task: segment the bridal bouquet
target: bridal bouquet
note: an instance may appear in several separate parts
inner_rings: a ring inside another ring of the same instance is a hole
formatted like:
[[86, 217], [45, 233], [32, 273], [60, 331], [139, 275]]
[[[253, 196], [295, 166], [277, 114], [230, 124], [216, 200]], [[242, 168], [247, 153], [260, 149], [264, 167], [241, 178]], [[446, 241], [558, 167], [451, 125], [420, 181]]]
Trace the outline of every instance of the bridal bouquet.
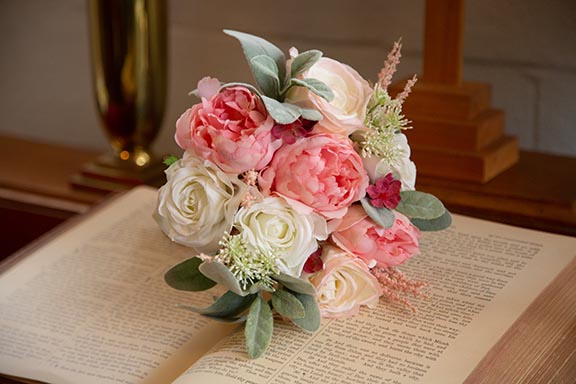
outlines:
[[171, 268], [164, 278], [169, 285], [179, 290], [200, 291], [222, 284], [227, 291], [207, 308], [182, 306], [208, 317], [230, 322], [244, 322], [248, 356], [255, 358], [263, 354], [271, 341], [274, 316], [284, 317], [308, 332], [320, 327], [320, 317], [342, 317], [355, 315], [361, 306], [375, 307], [381, 297], [409, 304], [405, 295], [419, 292], [422, 283], [410, 281], [395, 268], [419, 252], [420, 231], [444, 229], [451, 224], [450, 214], [434, 196], [414, 190], [416, 171], [403, 130], [410, 128], [402, 113], [402, 105], [416, 79], [408, 81], [405, 89], [394, 98], [386, 91], [400, 58], [400, 44], [395, 44], [374, 84], [367, 82], [352, 68], [313, 50], [300, 53], [293, 47], [287, 59], [280, 49], [262, 38], [226, 29], [227, 34], [239, 40], [257, 85], [222, 82], [205, 76], [193, 93], [201, 99], [177, 120], [175, 140], [184, 151], [183, 158], [168, 158], [167, 182], [160, 190], [154, 218], [171, 240], [194, 249], [195, 256]]

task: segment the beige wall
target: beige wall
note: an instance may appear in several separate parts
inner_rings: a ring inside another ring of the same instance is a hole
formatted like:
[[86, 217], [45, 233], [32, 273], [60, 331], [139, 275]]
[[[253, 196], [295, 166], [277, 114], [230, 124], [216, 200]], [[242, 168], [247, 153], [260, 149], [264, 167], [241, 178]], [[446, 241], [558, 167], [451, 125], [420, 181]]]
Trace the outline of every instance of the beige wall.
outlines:
[[[235, 41], [221, 33], [222, 28], [237, 29], [264, 36], [284, 49], [294, 45], [302, 49], [319, 48], [326, 54], [354, 66], [367, 78], [374, 78], [392, 42], [402, 35], [404, 44], [404, 56], [398, 77], [421, 71], [423, 0], [295, 0], [288, 2], [265, 0], [240, 1], [228, 0], [170, 0], [170, 87], [165, 122], [157, 147], [160, 152], [178, 152], [172, 141], [174, 121], [195, 99], [187, 95], [201, 76], [212, 75], [226, 81], [250, 81], [250, 76], [239, 47]], [[576, 1], [569, 0], [468, 0], [465, 45], [465, 79], [493, 83], [493, 105], [506, 110], [506, 130], [518, 137], [523, 148], [576, 156]], [[99, 128], [92, 97], [85, 0], [0, 0], [0, 133], [34, 138], [77, 146], [104, 149], [106, 142]]]

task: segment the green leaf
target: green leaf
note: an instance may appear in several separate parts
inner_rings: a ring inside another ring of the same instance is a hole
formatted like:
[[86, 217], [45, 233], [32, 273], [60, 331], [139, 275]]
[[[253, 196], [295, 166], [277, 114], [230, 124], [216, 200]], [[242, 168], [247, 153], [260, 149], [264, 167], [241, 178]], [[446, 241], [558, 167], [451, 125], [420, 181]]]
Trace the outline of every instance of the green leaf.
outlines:
[[307, 88], [314, 93], [330, 102], [334, 99], [334, 94], [330, 88], [326, 84], [319, 80], [311, 78], [299, 79], [292, 78], [290, 81], [291, 85], [296, 86], [306, 87]]
[[220, 318], [207, 315], [203, 315], [213, 320], [214, 320], [230, 324], [235, 324], [245, 322], [247, 318], [247, 315], [240, 316], [238, 317]]
[[163, 161], [164, 164], [169, 167], [170, 166], [179, 160], [179, 158], [173, 155], [169, 155], [165, 157]]
[[247, 88], [256, 95], [261, 96], [261, 92], [255, 87], [252, 85], [247, 83], [237, 82], [229, 82], [231, 83], [226, 83], [221, 86], [219, 90], [220, 91], [223, 89], [231, 87], [243, 87]]
[[244, 296], [248, 295], [248, 292], [245, 292], [240, 286], [239, 282], [229, 269], [223, 264], [217, 261], [207, 260], [200, 264], [199, 269], [205, 276], [222, 285], [229, 290], [240, 296]]
[[305, 52], [304, 52], [295, 57], [291, 63], [291, 77], [294, 78], [308, 70], [311, 67], [322, 57], [323, 53], [318, 50], [310, 50]]
[[200, 264], [203, 262], [199, 257], [193, 257], [182, 262], [174, 266], [165, 274], [164, 278], [167, 284], [176, 289], [187, 291], [201, 291], [209, 289], [217, 284], [212, 280], [203, 275], [199, 269]]
[[268, 56], [262, 55], [251, 58], [250, 65], [256, 81], [263, 93], [265, 95], [272, 98], [277, 99], [279, 95], [280, 81], [278, 75], [278, 68], [273, 59]]
[[[276, 46], [266, 40], [256, 36], [249, 34], [232, 30], [224, 30], [224, 33], [237, 39], [241, 44], [246, 58], [249, 64], [250, 64], [253, 57], [263, 55], [267, 56], [273, 59], [279, 71], [279, 78], [282, 82], [286, 75], [286, 59], [284, 53]], [[280, 87], [284, 86], [281, 82]]]
[[321, 320], [320, 313], [318, 305], [314, 296], [293, 292], [294, 296], [302, 303], [304, 307], [305, 313], [304, 317], [300, 319], [291, 319], [295, 324], [301, 328], [308, 331], [313, 332], [319, 329]]
[[277, 123], [282, 124], [289, 124], [295, 121], [301, 116], [302, 112], [300, 108], [292, 104], [286, 103], [282, 103], [272, 98], [265, 96], [261, 96], [262, 99], [268, 112]]
[[444, 214], [437, 218], [433, 219], [426, 220], [420, 219], [411, 219], [411, 222], [422, 231], [439, 231], [447, 228], [451, 225], [452, 221], [452, 217], [448, 210], [445, 210]]
[[276, 290], [272, 295], [271, 301], [274, 309], [281, 315], [291, 319], [300, 319], [304, 317], [305, 313], [304, 307], [302, 303], [292, 294], [286, 290]]
[[445, 208], [439, 199], [432, 195], [427, 193], [416, 191], [403, 191], [401, 194], [401, 200], [396, 209], [399, 212], [411, 219], [421, 219], [428, 220], [437, 218], [444, 214]]
[[247, 350], [250, 358], [259, 358], [267, 349], [271, 339], [273, 331], [273, 315], [268, 303], [259, 296], [251, 304], [245, 327], [245, 334]]
[[304, 279], [297, 278], [283, 273], [278, 274], [280, 275], [275, 275], [274, 279], [279, 282], [287, 288], [295, 292], [316, 296], [316, 290], [314, 286], [308, 281]]
[[322, 120], [323, 116], [320, 112], [314, 109], [304, 109], [303, 107], [302, 112], [302, 117], [305, 119], [314, 121], [318, 121]]
[[231, 318], [241, 313], [248, 308], [256, 297], [256, 294], [252, 294], [244, 296], [238, 295], [231, 291], [227, 291], [211, 305], [205, 308], [185, 305], [178, 305], [178, 307], [211, 317], [223, 319]]
[[369, 201], [368, 198], [362, 198], [361, 203], [366, 213], [374, 222], [384, 228], [390, 228], [394, 223], [395, 217], [393, 211], [385, 207], [381, 208], [374, 207]]

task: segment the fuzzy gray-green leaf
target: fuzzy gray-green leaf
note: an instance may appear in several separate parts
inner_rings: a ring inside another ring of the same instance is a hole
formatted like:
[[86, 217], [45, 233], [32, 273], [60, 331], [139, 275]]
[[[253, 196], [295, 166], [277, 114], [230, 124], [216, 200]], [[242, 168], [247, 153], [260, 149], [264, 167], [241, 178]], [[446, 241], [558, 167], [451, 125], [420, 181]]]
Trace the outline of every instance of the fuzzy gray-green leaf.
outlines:
[[251, 358], [259, 358], [267, 349], [271, 339], [273, 330], [273, 315], [268, 303], [259, 296], [258, 296], [251, 305], [247, 318], [245, 329], [245, 336], [248, 353]]
[[295, 292], [316, 296], [316, 289], [309, 281], [291, 276], [287, 274], [281, 273], [279, 275], [275, 275], [274, 279], [279, 282], [287, 288]]
[[207, 260], [199, 265], [199, 270], [207, 277], [216, 282], [222, 285], [227, 289], [231, 291], [240, 296], [244, 296], [248, 295], [248, 292], [245, 292], [240, 286], [239, 282], [229, 269], [223, 264], [217, 261]]
[[186, 309], [207, 316], [217, 318], [224, 318], [224, 319], [233, 317], [241, 313], [249, 307], [252, 302], [256, 297], [256, 294], [252, 294], [244, 296], [241, 296], [231, 291], [228, 291], [220, 297], [211, 305], [205, 308], [185, 305], [179, 305], [180, 308]]
[[193, 257], [182, 262], [174, 266], [165, 274], [164, 278], [167, 284], [176, 289], [187, 291], [201, 291], [209, 289], [216, 285], [214, 281], [203, 275], [199, 269], [200, 264], [203, 262], [199, 257]]
[[318, 305], [314, 296], [293, 292], [294, 296], [302, 303], [304, 307], [305, 313], [304, 317], [300, 319], [291, 319], [296, 325], [305, 330], [312, 332], [316, 331], [320, 327], [321, 319], [320, 313]]
[[297, 79], [294, 78], [289, 81], [294, 86], [299, 86], [308, 88], [312, 92], [323, 98], [329, 102], [331, 102], [334, 98], [334, 94], [330, 88], [326, 84], [319, 80], [311, 78]]
[[[262, 38], [249, 34], [232, 30], [224, 30], [224, 33], [237, 39], [241, 44], [246, 58], [249, 64], [254, 56], [265, 55], [273, 59], [276, 64], [279, 71], [279, 79], [283, 80], [286, 75], [286, 61], [284, 53], [277, 47], [273, 44]], [[284, 84], [280, 84], [281, 88]]]
[[308, 70], [311, 67], [322, 57], [322, 52], [318, 50], [310, 50], [301, 53], [292, 60], [291, 67], [291, 77], [294, 78]]
[[252, 58], [249, 63], [256, 81], [264, 95], [276, 99], [278, 98], [279, 94], [280, 81], [278, 75], [278, 68], [274, 60], [268, 56], [264, 55], [260, 55]]
[[301, 109], [297, 106], [290, 104], [286, 103], [282, 103], [272, 98], [265, 96], [261, 96], [262, 99], [268, 112], [277, 123], [282, 124], [289, 124], [293, 122], [299, 118], [302, 113]]
[[303, 304], [292, 294], [286, 290], [276, 290], [272, 295], [271, 301], [274, 309], [281, 315], [291, 319], [299, 319], [303, 318], [305, 314], [305, 310]]
[[374, 207], [369, 201], [368, 198], [361, 199], [361, 203], [365, 211], [372, 220], [379, 225], [384, 228], [390, 228], [394, 223], [395, 216], [393, 211], [385, 207], [381, 208]]
[[314, 109], [307, 109], [303, 108], [302, 111], [302, 118], [307, 119], [305, 120], [319, 121], [323, 119], [323, 115], [318, 111]]
[[401, 200], [396, 209], [399, 212], [411, 219], [421, 219], [428, 220], [437, 218], [443, 215], [445, 211], [445, 208], [439, 199], [430, 194], [418, 191], [403, 191], [401, 194]]
[[437, 218], [433, 219], [426, 220], [420, 219], [411, 219], [411, 222], [418, 228], [422, 231], [438, 231], [443, 230], [447, 228], [451, 225], [452, 221], [452, 217], [448, 210], [445, 210], [444, 214]]

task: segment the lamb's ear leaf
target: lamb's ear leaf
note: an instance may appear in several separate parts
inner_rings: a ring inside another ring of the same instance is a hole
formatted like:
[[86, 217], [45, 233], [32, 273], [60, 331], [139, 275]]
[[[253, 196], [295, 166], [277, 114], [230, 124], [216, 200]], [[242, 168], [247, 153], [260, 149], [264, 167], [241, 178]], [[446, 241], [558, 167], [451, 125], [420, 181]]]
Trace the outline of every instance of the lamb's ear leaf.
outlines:
[[287, 290], [280, 289], [282, 290], [277, 290], [272, 294], [271, 301], [273, 308], [281, 315], [290, 319], [299, 319], [303, 318], [305, 314], [305, 310], [303, 305], [292, 293]]
[[361, 203], [366, 213], [374, 222], [384, 228], [390, 228], [394, 223], [395, 217], [393, 211], [389, 209], [384, 207], [380, 208], [374, 207], [367, 198], [362, 198]]
[[291, 77], [293, 78], [303, 73], [311, 67], [322, 57], [323, 53], [318, 50], [310, 50], [301, 53], [292, 60], [291, 65]]
[[438, 218], [443, 215], [446, 210], [444, 206], [440, 200], [431, 194], [418, 191], [402, 191], [400, 194], [401, 198], [400, 202], [396, 208], [396, 210], [411, 219], [421, 219], [428, 220]]
[[164, 278], [167, 284], [173, 288], [186, 291], [203, 291], [213, 287], [217, 284], [200, 272], [199, 267], [203, 261], [197, 257], [192, 257], [174, 266], [166, 272]]
[[282, 124], [289, 124], [297, 120], [302, 114], [302, 110], [297, 106], [292, 104], [286, 103], [282, 103], [272, 98], [265, 96], [260, 96], [268, 112], [277, 123]]
[[301, 328], [307, 331], [313, 332], [319, 329], [321, 321], [320, 311], [318, 305], [314, 296], [293, 292], [293, 295], [302, 303], [304, 307], [305, 313], [304, 317], [300, 319], [291, 319], [295, 324]]
[[274, 276], [274, 279], [292, 291], [296, 292], [316, 296], [316, 290], [314, 286], [307, 280], [294, 277], [284, 273], [279, 274]]
[[308, 88], [312, 92], [325, 99], [326, 101], [331, 102], [334, 98], [334, 94], [332, 90], [323, 82], [319, 80], [313, 78], [297, 79], [293, 78], [289, 81], [292, 86], [299, 86]]
[[254, 77], [263, 94], [269, 97], [276, 99], [279, 97], [279, 93], [280, 83], [278, 69], [273, 59], [268, 56], [262, 55], [252, 57], [250, 64]]
[[246, 58], [249, 64], [250, 64], [253, 57], [261, 55], [267, 56], [273, 59], [277, 66], [281, 83], [280, 88], [284, 87], [282, 83], [284, 81], [286, 74], [286, 59], [284, 54], [278, 47], [264, 39], [250, 34], [232, 30], [224, 30], [224, 33], [237, 39], [241, 44]]
[[273, 315], [269, 305], [262, 297], [258, 296], [251, 305], [248, 314], [245, 326], [245, 336], [248, 355], [252, 358], [259, 358], [266, 350], [270, 343], [273, 331]]
[[211, 305], [207, 307], [198, 307], [186, 305], [178, 305], [178, 307], [211, 317], [225, 319], [235, 317], [247, 309], [256, 297], [256, 294], [251, 294], [244, 296], [238, 295], [231, 291], [227, 291]]
[[231, 291], [240, 296], [245, 296], [249, 294], [249, 293], [241, 289], [239, 282], [229, 269], [223, 264], [217, 261], [210, 260], [206, 260], [199, 265], [199, 270], [203, 275], [220, 284], [230, 291]]

